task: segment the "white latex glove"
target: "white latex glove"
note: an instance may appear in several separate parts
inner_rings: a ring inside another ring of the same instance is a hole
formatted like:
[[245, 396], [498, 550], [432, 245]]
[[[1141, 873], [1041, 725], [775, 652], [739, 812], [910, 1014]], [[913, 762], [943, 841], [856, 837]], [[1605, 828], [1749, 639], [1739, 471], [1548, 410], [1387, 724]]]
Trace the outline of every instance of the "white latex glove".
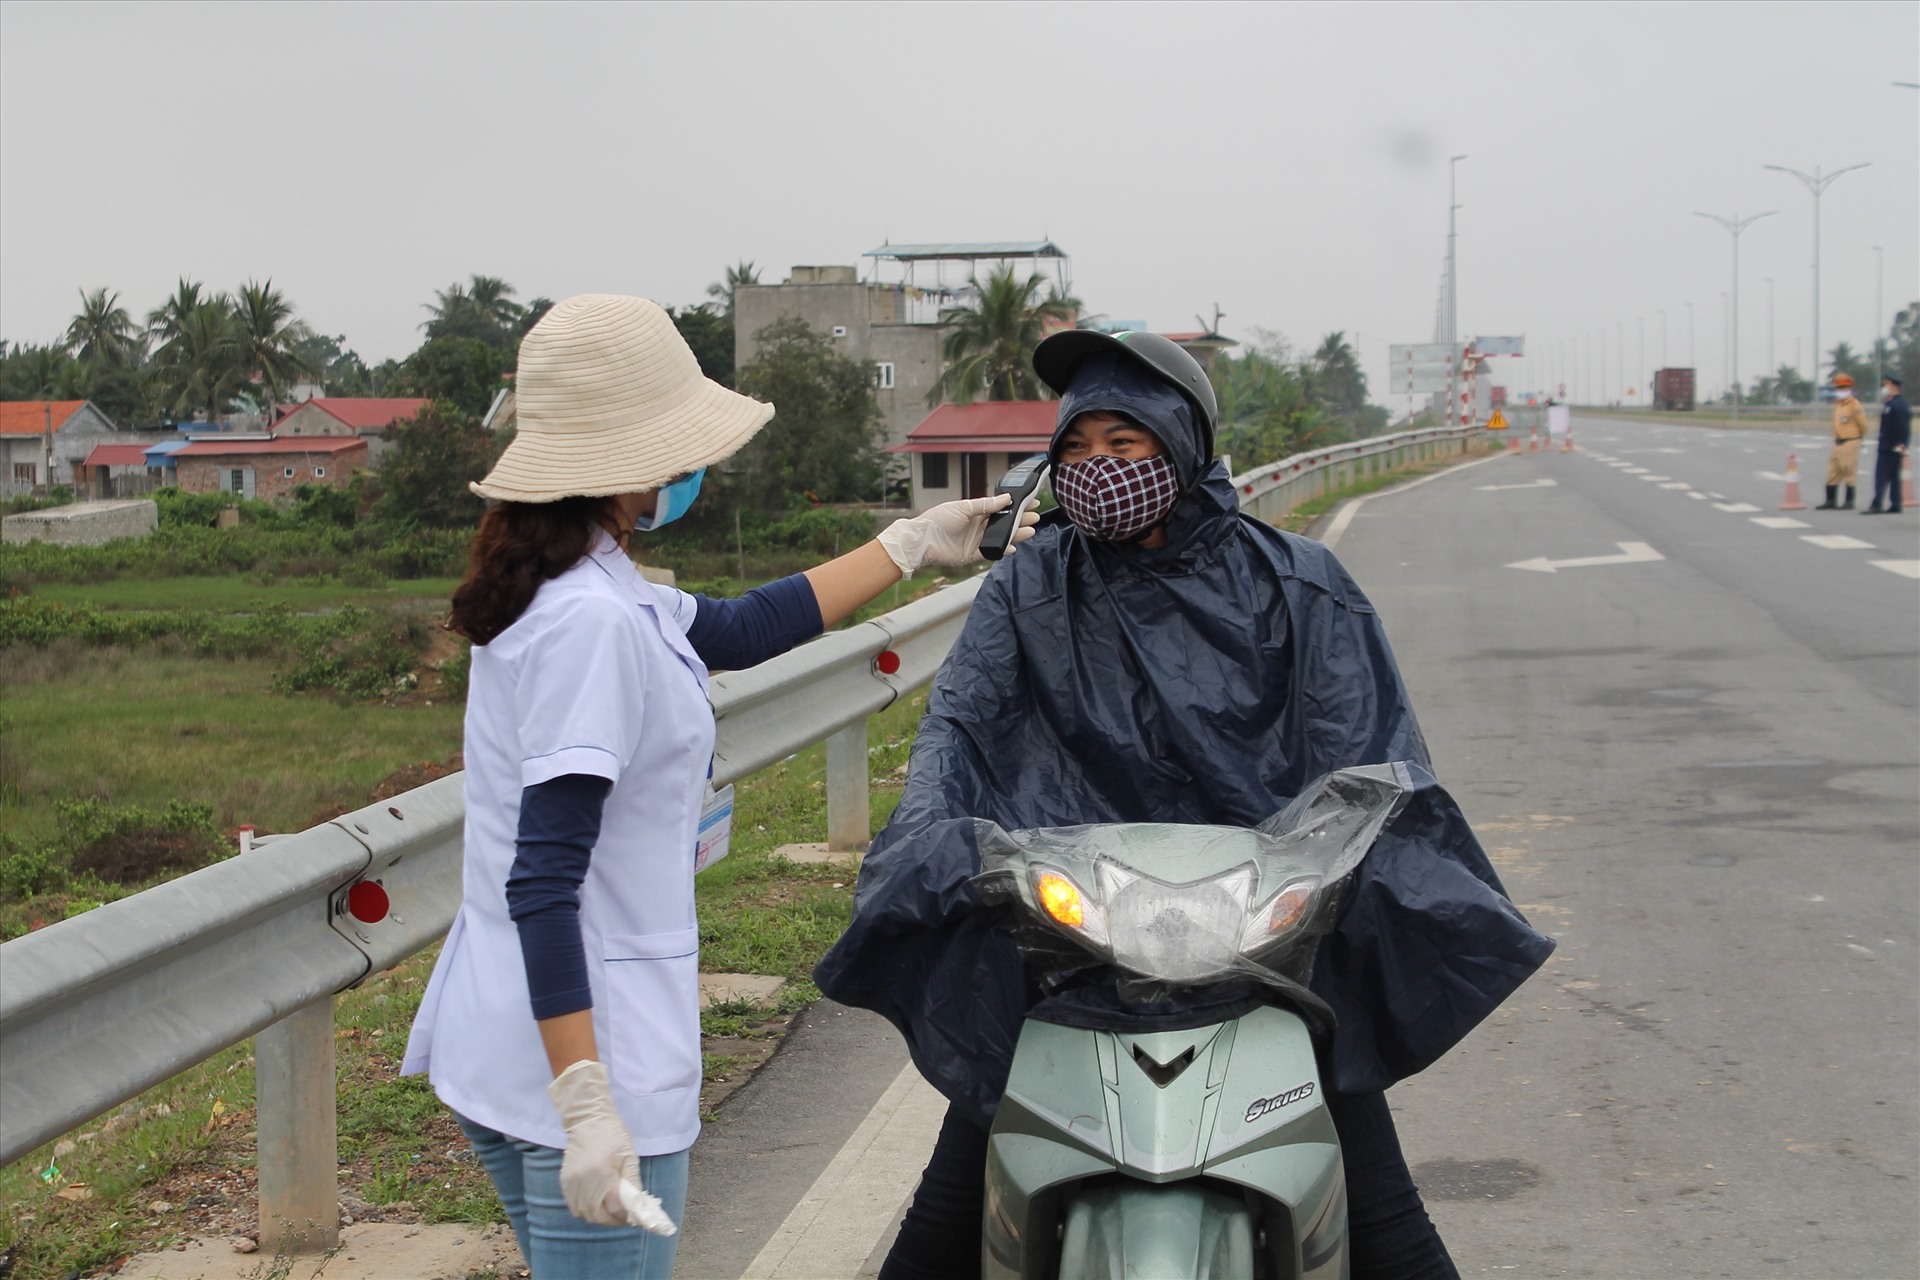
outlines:
[[[979, 544], [990, 516], [1011, 504], [1011, 495], [1003, 494], [991, 497], [951, 501], [936, 506], [916, 517], [894, 521], [877, 538], [904, 576], [910, 576], [925, 564], [960, 566], [979, 559]], [[1028, 510], [1006, 549], [1011, 555], [1019, 543], [1033, 536], [1039, 515]]]
[[611, 1097], [605, 1063], [585, 1059], [572, 1064], [549, 1084], [548, 1094], [566, 1126], [567, 1140], [559, 1180], [569, 1211], [582, 1220], [600, 1225], [638, 1227], [659, 1235], [672, 1236], [678, 1230], [657, 1199], [642, 1188], [633, 1143]]

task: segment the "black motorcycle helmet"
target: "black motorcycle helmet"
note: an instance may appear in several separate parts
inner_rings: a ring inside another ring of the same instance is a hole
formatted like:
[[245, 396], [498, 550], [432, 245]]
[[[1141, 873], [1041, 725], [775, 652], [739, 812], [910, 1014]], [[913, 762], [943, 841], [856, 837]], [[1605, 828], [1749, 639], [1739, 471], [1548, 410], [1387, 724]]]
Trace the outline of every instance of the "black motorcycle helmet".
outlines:
[[1168, 338], [1146, 331], [1125, 331], [1113, 334], [1077, 329], [1058, 332], [1043, 340], [1035, 350], [1033, 361], [1035, 372], [1056, 395], [1064, 395], [1080, 363], [1094, 353], [1118, 351], [1155, 377], [1174, 387], [1195, 407], [1202, 425], [1202, 466], [1213, 457], [1218, 415], [1217, 400], [1206, 370], [1190, 354]]

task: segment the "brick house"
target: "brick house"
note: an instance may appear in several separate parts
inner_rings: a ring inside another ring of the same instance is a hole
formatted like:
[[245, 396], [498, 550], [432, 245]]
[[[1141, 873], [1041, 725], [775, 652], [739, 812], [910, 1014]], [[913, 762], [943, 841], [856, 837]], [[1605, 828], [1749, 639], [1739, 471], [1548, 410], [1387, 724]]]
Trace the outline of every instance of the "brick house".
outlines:
[[1050, 442], [1059, 410], [1059, 401], [1011, 401], [1007, 402], [977, 402], [967, 405], [942, 404], [925, 417], [908, 435], [906, 441], [885, 451], [912, 456], [910, 505], [917, 510], [956, 498], [983, 497], [1008, 468], [1033, 454], [1043, 452]]
[[368, 467], [368, 442], [357, 436], [321, 436], [317, 437], [279, 437], [224, 440], [199, 439], [172, 453], [169, 460], [176, 470], [178, 487], [187, 492], [223, 492], [264, 500], [286, 498], [298, 484], [313, 484], [345, 489], [353, 472]]
[[[127, 442], [135, 438], [122, 433], [89, 401], [0, 401], [0, 487], [11, 490], [74, 482], [76, 465], [82, 465], [93, 448], [98, 444]], [[49, 481], [47, 461], [49, 425], [52, 438], [52, 475]]]
[[311, 399], [291, 407], [270, 426], [274, 437], [357, 437], [367, 442], [369, 465], [375, 465], [392, 445], [390, 434], [393, 429], [418, 414], [429, 402], [426, 398], [384, 397], [329, 397]]

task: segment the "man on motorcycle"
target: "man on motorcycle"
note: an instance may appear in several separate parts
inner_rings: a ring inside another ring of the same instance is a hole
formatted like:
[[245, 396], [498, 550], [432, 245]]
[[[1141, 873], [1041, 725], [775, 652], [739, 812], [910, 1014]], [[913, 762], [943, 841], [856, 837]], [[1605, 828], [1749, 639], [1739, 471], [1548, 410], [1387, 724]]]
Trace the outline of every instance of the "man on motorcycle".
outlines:
[[[1038, 998], [1006, 923], [985, 908], [970, 879], [980, 871], [974, 818], [1012, 829], [1117, 822], [1167, 822], [1253, 827], [1283, 808], [1316, 777], [1339, 768], [1404, 760], [1427, 770], [1427, 751], [1373, 606], [1324, 547], [1241, 515], [1229, 475], [1213, 456], [1216, 406], [1205, 371], [1174, 343], [1152, 334], [1073, 331], [1051, 336], [1035, 352], [1035, 370], [1063, 399], [1049, 457], [1059, 509], [1043, 518], [1040, 533], [990, 573], [928, 701], [901, 804], [863, 863], [853, 925], [815, 972], [827, 996], [885, 1014], [904, 1034], [918, 1068], [953, 1104], [882, 1276], [886, 1280], [977, 1275], [986, 1142], [1025, 1013]], [[1514, 909], [1455, 803], [1437, 784], [1419, 789], [1355, 874], [1338, 927], [1320, 946], [1310, 987], [1338, 1017], [1319, 1054], [1346, 1167], [1353, 1276], [1443, 1277], [1456, 1275], [1402, 1158], [1382, 1090], [1435, 1061], [1534, 971], [1553, 949]]]

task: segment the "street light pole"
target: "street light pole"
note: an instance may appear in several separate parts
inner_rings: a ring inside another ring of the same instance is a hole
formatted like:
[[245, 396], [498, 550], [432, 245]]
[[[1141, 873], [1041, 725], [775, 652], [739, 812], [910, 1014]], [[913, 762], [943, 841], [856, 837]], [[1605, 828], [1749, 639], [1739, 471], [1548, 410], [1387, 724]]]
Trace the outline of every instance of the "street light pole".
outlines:
[[1882, 338], [1884, 320], [1882, 291], [1883, 277], [1883, 248], [1877, 245], [1872, 247], [1876, 257], [1876, 293], [1875, 320], [1873, 332], [1876, 380], [1874, 386], [1874, 394], [1879, 395], [1881, 380], [1884, 376], [1883, 355], [1884, 345]]
[[1767, 377], [1773, 382], [1774, 389], [1771, 399], [1774, 403], [1778, 403], [1777, 368], [1775, 361], [1775, 315], [1774, 304], [1775, 290], [1773, 277], [1766, 277], [1765, 281], [1768, 287], [1769, 304], [1768, 313], [1769, 318], [1768, 335]]
[[1460, 417], [1460, 380], [1457, 312], [1457, 236], [1456, 213], [1459, 206], [1457, 202], [1457, 163], [1467, 157], [1463, 154], [1450, 157], [1449, 179], [1450, 183], [1447, 265], [1447, 331], [1449, 378], [1448, 427], [1458, 426]]
[[1868, 166], [1869, 161], [1835, 170], [1823, 177], [1818, 165], [1812, 175], [1784, 166], [1763, 164], [1762, 168], [1787, 173], [1797, 178], [1806, 186], [1813, 198], [1813, 345], [1814, 365], [1812, 379], [1817, 388], [1819, 381], [1822, 356], [1820, 344], [1820, 198], [1825, 189], [1841, 175]]
[[1739, 271], [1739, 237], [1752, 224], [1767, 216], [1774, 216], [1778, 211], [1769, 211], [1743, 219], [1736, 213], [1731, 218], [1705, 213], [1695, 213], [1721, 225], [1730, 235], [1732, 243], [1732, 273], [1730, 315], [1731, 335], [1729, 344], [1731, 377], [1734, 400], [1733, 419], [1738, 422], [1741, 399], [1738, 371], [1738, 293]]
[[1687, 309], [1688, 339], [1688, 366], [1695, 369], [1697, 380], [1697, 367], [1695, 354], [1694, 327], [1694, 304], [1690, 301], [1685, 304]]
[[[1636, 378], [1647, 376], [1648, 372], [1645, 367], [1645, 332], [1644, 317], [1639, 315], [1636, 319], [1637, 333], [1637, 364]], [[1641, 407], [1646, 407], [1646, 398], [1640, 398]], [[1635, 386], [1643, 385], [1636, 382]]]

